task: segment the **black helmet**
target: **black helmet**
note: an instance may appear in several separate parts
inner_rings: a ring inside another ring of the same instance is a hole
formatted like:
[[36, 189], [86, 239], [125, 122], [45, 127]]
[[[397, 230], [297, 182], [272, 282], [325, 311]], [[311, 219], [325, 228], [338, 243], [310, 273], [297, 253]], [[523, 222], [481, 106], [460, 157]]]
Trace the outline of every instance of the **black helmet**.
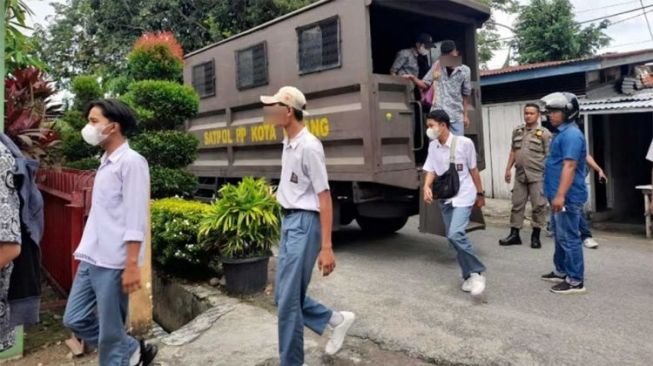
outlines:
[[567, 92], [555, 92], [545, 96], [541, 100], [545, 110], [560, 110], [564, 112], [566, 121], [575, 121], [579, 116], [580, 111], [578, 99], [574, 94]]

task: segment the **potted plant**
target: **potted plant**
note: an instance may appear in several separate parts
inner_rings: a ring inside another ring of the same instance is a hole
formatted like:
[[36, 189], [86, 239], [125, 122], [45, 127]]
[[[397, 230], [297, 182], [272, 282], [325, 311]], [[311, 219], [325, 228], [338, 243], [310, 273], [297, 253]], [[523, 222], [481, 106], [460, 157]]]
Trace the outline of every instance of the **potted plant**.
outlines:
[[272, 187], [263, 179], [255, 179], [248, 176], [236, 185], [226, 184], [218, 191], [219, 197], [205, 214], [201, 222], [199, 231], [200, 239], [214, 244], [219, 251], [226, 280], [227, 292], [235, 294], [248, 294], [260, 291], [264, 288], [267, 282], [267, 271], [272, 246], [278, 243], [280, 232], [280, 222], [281, 206], [277, 203]]

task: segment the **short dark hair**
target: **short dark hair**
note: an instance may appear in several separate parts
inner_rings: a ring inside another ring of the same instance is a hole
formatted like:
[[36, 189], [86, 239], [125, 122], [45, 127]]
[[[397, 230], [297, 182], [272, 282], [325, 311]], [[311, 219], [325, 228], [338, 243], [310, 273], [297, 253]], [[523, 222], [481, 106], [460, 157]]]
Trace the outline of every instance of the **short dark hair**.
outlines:
[[524, 109], [529, 108], [535, 108], [539, 114], [541, 111], [540, 106], [538, 104], [534, 103], [527, 103], [526, 105], [525, 103]]
[[447, 112], [441, 109], [437, 109], [429, 112], [427, 116], [427, 119], [431, 119], [437, 121], [435, 122], [445, 123], [448, 128], [449, 128], [451, 124], [449, 114], [448, 116]]
[[137, 128], [137, 119], [133, 110], [126, 104], [116, 99], [100, 99], [89, 102], [84, 113], [84, 118], [87, 119], [92, 108], [97, 107], [102, 111], [102, 115], [110, 121], [120, 124], [122, 134], [126, 136], [134, 132]]
[[455, 42], [452, 40], [443, 40], [440, 45], [440, 48], [441, 54], [445, 55], [450, 53], [457, 49]]
[[431, 46], [432, 42], [432, 36], [427, 33], [420, 33], [416, 38], [415, 42]]
[[303, 122], [303, 111], [301, 110], [299, 110], [293, 107], [291, 107], [293, 112], [293, 114], [296, 120], [301, 122], [302, 120]]

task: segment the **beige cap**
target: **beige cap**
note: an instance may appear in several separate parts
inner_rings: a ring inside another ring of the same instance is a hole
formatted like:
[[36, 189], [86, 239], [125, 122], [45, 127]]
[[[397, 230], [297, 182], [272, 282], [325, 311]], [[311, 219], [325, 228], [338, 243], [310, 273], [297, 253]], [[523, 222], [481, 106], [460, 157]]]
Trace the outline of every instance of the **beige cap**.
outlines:
[[310, 114], [305, 111], [306, 105], [306, 99], [303, 93], [298, 89], [294, 87], [290, 86], [285, 86], [280, 88], [276, 94], [272, 96], [261, 96], [260, 100], [262, 103], [267, 105], [279, 103], [292, 107], [298, 110], [303, 111], [304, 117]]

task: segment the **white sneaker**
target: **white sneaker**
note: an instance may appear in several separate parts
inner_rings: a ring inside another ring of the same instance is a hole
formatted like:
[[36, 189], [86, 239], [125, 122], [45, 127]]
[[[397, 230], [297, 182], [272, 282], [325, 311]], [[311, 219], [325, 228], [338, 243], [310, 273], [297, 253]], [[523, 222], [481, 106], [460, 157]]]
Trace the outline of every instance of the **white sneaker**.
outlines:
[[350, 312], [343, 311], [339, 313], [344, 317], [342, 323], [334, 328], [330, 339], [326, 345], [325, 351], [327, 355], [334, 355], [341, 349], [348, 331], [354, 322], [356, 317], [354, 313]]
[[473, 297], [477, 297], [482, 295], [485, 289], [486, 285], [486, 281], [485, 277], [480, 274], [476, 273], [472, 273], [469, 278], [469, 280], [471, 284], [471, 290], [470, 292]]
[[591, 237], [584, 240], [583, 243], [585, 247], [590, 249], [594, 249], [598, 248], [599, 244]]
[[471, 276], [469, 278], [463, 281], [461, 289], [465, 292], [471, 292], [472, 289]]

